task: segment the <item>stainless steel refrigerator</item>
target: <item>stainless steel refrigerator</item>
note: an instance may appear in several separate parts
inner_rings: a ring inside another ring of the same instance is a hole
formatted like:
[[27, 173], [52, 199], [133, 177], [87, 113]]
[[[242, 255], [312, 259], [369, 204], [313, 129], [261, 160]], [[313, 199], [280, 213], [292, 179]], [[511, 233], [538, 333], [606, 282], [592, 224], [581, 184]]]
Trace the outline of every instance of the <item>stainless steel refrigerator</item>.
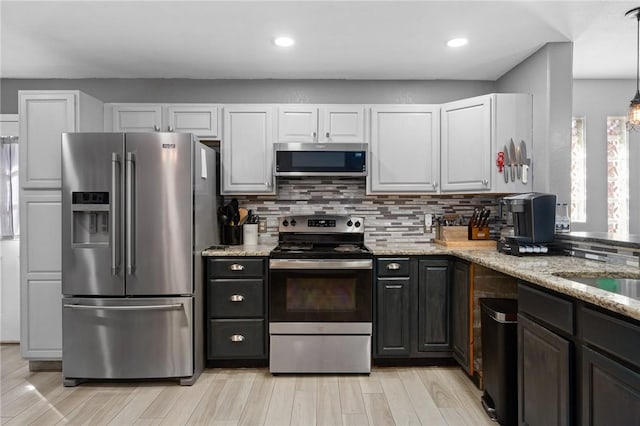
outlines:
[[129, 379], [178, 378], [181, 384], [192, 385], [204, 367], [203, 290], [201, 250], [218, 242], [216, 218], [216, 152], [197, 141], [190, 134], [168, 133], [65, 133], [62, 137], [62, 247], [63, 373], [65, 386], [74, 386], [87, 379]]

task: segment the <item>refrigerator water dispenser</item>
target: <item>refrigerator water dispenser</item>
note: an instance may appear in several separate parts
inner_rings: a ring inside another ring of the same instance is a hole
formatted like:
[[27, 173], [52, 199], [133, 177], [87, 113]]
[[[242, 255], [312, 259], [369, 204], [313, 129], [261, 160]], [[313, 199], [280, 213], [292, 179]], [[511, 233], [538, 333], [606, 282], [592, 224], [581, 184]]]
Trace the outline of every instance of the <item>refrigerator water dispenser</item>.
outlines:
[[73, 217], [72, 230], [72, 244], [75, 246], [83, 246], [88, 247], [96, 245], [109, 245], [109, 192], [73, 192], [71, 209]]

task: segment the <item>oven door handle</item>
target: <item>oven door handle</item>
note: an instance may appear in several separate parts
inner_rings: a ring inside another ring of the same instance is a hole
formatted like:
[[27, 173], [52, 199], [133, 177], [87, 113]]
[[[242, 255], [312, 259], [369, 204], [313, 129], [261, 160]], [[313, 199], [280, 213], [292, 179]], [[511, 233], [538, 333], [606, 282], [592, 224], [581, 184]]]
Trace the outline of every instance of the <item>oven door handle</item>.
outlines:
[[270, 269], [287, 269], [291, 270], [308, 269], [373, 269], [373, 261], [370, 259], [351, 259], [347, 260], [337, 259], [270, 259]]

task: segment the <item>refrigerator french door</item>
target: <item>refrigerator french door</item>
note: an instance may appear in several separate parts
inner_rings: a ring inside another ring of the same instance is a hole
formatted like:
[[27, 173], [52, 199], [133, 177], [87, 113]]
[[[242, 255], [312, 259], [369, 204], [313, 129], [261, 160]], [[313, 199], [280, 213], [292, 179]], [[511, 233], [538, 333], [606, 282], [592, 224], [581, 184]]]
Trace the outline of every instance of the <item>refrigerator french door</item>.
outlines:
[[[81, 379], [131, 379], [193, 376], [198, 356], [194, 352], [194, 309], [199, 310], [193, 296], [200, 297], [194, 268], [201, 269], [198, 242], [193, 240], [200, 230], [199, 241], [211, 234], [207, 244], [213, 243], [214, 222], [200, 226], [195, 218], [194, 199], [203, 200], [202, 194], [215, 187], [215, 160], [208, 148], [194, 142], [190, 134], [160, 133], [66, 133], [62, 139], [63, 174], [62, 183], [62, 205], [63, 373], [66, 385], [74, 385]], [[215, 194], [209, 192], [209, 198], [215, 200]]]

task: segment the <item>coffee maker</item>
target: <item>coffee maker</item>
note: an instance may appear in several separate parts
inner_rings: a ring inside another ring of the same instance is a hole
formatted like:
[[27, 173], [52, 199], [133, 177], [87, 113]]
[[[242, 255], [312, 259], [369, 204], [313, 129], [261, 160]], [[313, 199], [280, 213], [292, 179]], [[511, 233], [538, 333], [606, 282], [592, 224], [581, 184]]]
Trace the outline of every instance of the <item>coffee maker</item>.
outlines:
[[518, 256], [549, 253], [549, 243], [554, 242], [555, 230], [555, 219], [556, 195], [533, 192], [504, 197], [504, 201], [513, 223], [513, 236], [507, 236], [498, 241], [498, 250], [504, 253]]

